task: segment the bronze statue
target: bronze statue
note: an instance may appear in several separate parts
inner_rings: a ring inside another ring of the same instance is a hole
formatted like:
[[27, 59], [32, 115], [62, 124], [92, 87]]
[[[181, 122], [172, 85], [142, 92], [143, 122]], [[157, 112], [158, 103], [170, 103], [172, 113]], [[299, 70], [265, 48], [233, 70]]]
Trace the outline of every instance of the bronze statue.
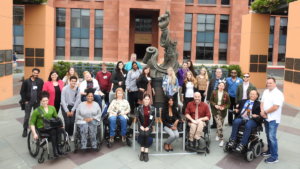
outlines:
[[160, 78], [167, 73], [167, 68], [172, 67], [176, 73], [178, 70], [179, 65], [178, 60], [178, 53], [176, 49], [177, 43], [176, 41], [172, 41], [169, 36], [169, 32], [167, 28], [169, 24], [170, 20], [170, 14], [168, 10], [167, 12], [158, 18], [159, 26], [159, 27], [162, 32], [160, 40], [160, 46], [166, 49], [164, 49], [164, 62], [160, 65], [159, 66], [157, 62], [158, 50], [157, 48], [152, 46], [147, 48], [146, 51], [143, 61], [143, 63], [147, 64], [150, 68], [151, 69], [150, 73], [151, 72], [150, 76], [153, 78]]

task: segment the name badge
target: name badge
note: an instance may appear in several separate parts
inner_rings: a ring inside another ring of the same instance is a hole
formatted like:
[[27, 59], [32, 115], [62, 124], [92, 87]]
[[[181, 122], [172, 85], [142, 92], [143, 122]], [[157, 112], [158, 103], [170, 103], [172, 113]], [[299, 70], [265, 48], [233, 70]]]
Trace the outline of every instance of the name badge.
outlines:
[[241, 81], [237, 80], [236, 83], [239, 83]]
[[104, 79], [107, 79], [107, 76], [103, 76]]
[[37, 90], [38, 87], [37, 86], [33, 86], [33, 90]]
[[151, 121], [153, 118], [153, 116], [151, 114], [149, 118]]

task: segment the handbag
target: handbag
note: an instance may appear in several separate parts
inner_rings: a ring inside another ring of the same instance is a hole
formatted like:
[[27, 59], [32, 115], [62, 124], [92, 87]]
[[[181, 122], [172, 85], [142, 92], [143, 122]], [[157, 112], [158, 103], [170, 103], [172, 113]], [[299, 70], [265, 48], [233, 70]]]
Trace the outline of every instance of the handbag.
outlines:
[[45, 118], [44, 116], [44, 112], [39, 108], [38, 107], [38, 111], [41, 113], [43, 120], [44, 129], [47, 130], [51, 130], [51, 129], [63, 127], [63, 125], [62, 120], [58, 117], [53, 117], [50, 119]]

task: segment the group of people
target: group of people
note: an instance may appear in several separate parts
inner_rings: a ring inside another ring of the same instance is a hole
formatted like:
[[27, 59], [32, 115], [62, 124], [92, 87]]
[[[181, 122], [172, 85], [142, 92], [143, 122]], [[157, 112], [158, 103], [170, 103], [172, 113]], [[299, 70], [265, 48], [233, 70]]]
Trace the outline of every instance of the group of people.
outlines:
[[[22, 137], [26, 137], [29, 123], [34, 138], [39, 137], [36, 131], [50, 133], [53, 145], [57, 143], [59, 128], [48, 131], [43, 130], [43, 118], [56, 117], [60, 109], [64, 118], [66, 132], [73, 138], [75, 125], [79, 127], [81, 138], [81, 145], [84, 150], [87, 145], [87, 133], [90, 134], [92, 148], [96, 148], [96, 133], [101, 117], [107, 116], [109, 123], [110, 143], [114, 142], [116, 126], [116, 121], [120, 120], [122, 141], [126, 142], [127, 122], [130, 115], [135, 115], [139, 128], [141, 149], [141, 153], [139, 157], [141, 161], [149, 161], [148, 150], [150, 145], [149, 140], [155, 118], [155, 109], [152, 105], [155, 94], [150, 75], [150, 68], [146, 66], [142, 68], [141, 64], [136, 61], [136, 55], [132, 54], [130, 61], [125, 64], [121, 61], [117, 62], [114, 73], [107, 71], [106, 65], [102, 64], [102, 70], [93, 78], [90, 72], [84, 71], [83, 75], [84, 79], [80, 83], [78, 75], [74, 68], [70, 68], [64, 78], [60, 80], [56, 71], [52, 71], [49, 75], [48, 81], [44, 82], [38, 76], [40, 70], [35, 67], [32, 71], [32, 76], [23, 82], [20, 93], [22, 100], [25, 105], [25, 114]], [[219, 146], [223, 146], [224, 142], [223, 128], [225, 116], [228, 116], [228, 125], [232, 126], [232, 131], [229, 141], [229, 145], [240, 151], [244, 149], [250, 136], [252, 129], [265, 122], [268, 144], [268, 151], [263, 155], [271, 155], [265, 162], [278, 162], [278, 154], [276, 133], [280, 118], [283, 101], [283, 96], [276, 86], [276, 80], [272, 78], [267, 78], [267, 87], [262, 96], [261, 102], [258, 101], [259, 94], [255, 87], [250, 81], [250, 73], [245, 73], [242, 79], [237, 76], [237, 70], [231, 70], [229, 77], [224, 77], [221, 68], [217, 68], [213, 77], [209, 80], [207, 70], [203, 67], [197, 75], [191, 61], [184, 62], [176, 74], [172, 67], [168, 68], [167, 73], [163, 78], [162, 85], [166, 103], [162, 109], [162, 119], [164, 130], [169, 134], [169, 138], [164, 142], [164, 150], [173, 151], [172, 143], [179, 137], [178, 128], [179, 123], [183, 120], [181, 114], [183, 114], [189, 126], [188, 145], [192, 147], [199, 147], [203, 136], [203, 129], [212, 116], [213, 124], [209, 127], [216, 128], [216, 141], [219, 141]], [[237, 133], [239, 126], [245, 123], [245, 130], [242, 141], [236, 146]], [[102, 98], [108, 106], [107, 114], [102, 114]], [[59, 150], [54, 146], [53, 151], [55, 156], [60, 154]], [[114, 92], [114, 100], [109, 99], [110, 92]], [[183, 104], [181, 110], [178, 101], [178, 97]], [[34, 110], [31, 116], [32, 108]]]

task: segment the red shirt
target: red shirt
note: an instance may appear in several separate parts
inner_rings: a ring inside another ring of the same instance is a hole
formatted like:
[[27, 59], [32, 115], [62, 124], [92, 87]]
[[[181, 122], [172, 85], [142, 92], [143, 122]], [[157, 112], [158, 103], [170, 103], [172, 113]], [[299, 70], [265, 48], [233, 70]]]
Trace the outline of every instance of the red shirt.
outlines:
[[148, 127], [149, 123], [150, 111], [150, 106], [143, 106], [144, 116], [144, 122], [143, 127]]
[[103, 71], [99, 71], [96, 76], [96, 80], [98, 81], [101, 91], [104, 91], [109, 92], [111, 88], [111, 84], [112, 84], [110, 80], [111, 78], [111, 73], [107, 71], [106, 72], [106, 73], [101, 72]]
[[[203, 102], [200, 102], [198, 105], [198, 118], [201, 118], [206, 116], [206, 118], [207, 116], [209, 120], [211, 116], [211, 114], [209, 108], [207, 104]], [[195, 101], [193, 101], [188, 103], [186, 108], [185, 110], [185, 114], [189, 114], [194, 120], [195, 118], [196, 105]]]

